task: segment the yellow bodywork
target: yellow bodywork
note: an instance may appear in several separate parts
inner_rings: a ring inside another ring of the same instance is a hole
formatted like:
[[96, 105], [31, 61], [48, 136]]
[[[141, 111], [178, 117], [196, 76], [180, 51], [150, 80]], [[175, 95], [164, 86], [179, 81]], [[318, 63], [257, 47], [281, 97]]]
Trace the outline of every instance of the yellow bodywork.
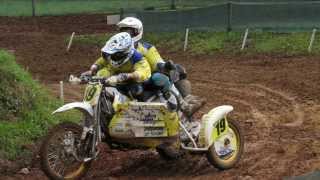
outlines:
[[[202, 121], [201, 128], [199, 136], [199, 146], [202, 147], [207, 147], [209, 146], [220, 137], [226, 134], [227, 133], [229, 128], [227, 118], [225, 117], [213, 124], [213, 127], [208, 127], [211, 126], [210, 120], [210, 116], [206, 115], [205, 115]], [[210, 137], [207, 137], [208, 133], [208, 129], [210, 132]], [[209, 143], [208, 141], [209, 138]]]
[[112, 138], [120, 141], [123, 140], [131, 139], [130, 142], [134, 142], [134, 144], [138, 144], [143, 145], [149, 147], [154, 147], [162, 143], [162, 139], [173, 138], [178, 137], [179, 129], [179, 121], [177, 113], [168, 111], [168, 110], [163, 103], [159, 103], [151, 102], [153, 103], [141, 102], [130, 102], [125, 103], [116, 105], [117, 110], [109, 125], [109, 133]]
[[[165, 141], [177, 141], [179, 134], [179, 118], [177, 112], [170, 112], [166, 107], [164, 103], [154, 102], [140, 102], [132, 101], [125, 96], [119, 93], [115, 95], [113, 104], [112, 105], [115, 113], [108, 126], [110, 135], [113, 141], [126, 141], [133, 144], [145, 146], [153, 148]], [[84, 102], [86, 102], [93, 106], [97, 105], [98, 99], [102, 89], [102, 85], [98, 84], [88, 84], [86, 88], [84, 98]]]
[[84, 99], [83, 101], [88, 103], [92, 106], [96, 105], [98, 101], [99, 96], [102, 89], [102, 85], [100, 84], [88, 84], [86, 87], [84, 95]]
[[228, 128], [228, 123], [226, 117], [224, 118], [219, 121], [214, 125], [215, 129], [214, 127], [212, 134], [212, 137], [211, 137], [213, 141], [216, 141], [216, 139], [228, 132], [229, 126]]

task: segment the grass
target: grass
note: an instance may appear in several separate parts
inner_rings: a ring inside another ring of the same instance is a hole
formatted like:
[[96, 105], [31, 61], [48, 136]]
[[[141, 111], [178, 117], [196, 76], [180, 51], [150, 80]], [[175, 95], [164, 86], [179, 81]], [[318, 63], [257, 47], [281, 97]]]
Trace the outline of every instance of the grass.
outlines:
[[[69, 14], [92, 13], [119, 13], [120, 8], [140, 10], [145, 9], [171, 9], [171, 0], [106, 0], [35, 0], [35, 7], [36, 15], [60, 15]], [[32, 0], [0, 0], [0, 16], [32, 16]], [[176, 7], [181, 8], [191, 7], [202, 6], [213, 4], [213, 2], [209, 0], [202, 0], [201, 3], [190, 0], [186, 0], [182, 1], [176, 1]]]
[[0, 145], [0, 159], [4, 158], [12, 160], [30, 153], [30, 150], [23, 148], [24, 146], [32, 143], [40, 137], [44, 135], [49, 127], [61, 121], [70, 120], [77, 121], [79, 118], [79, 114], [73, 113], [56, 116], [57, 117], [51, 115], [53, 110], [62, 105], [62, 103], [55, 99], [49, 96], [46, 90], [40, 86], [37, 82], [33, 81], [31, 75], [25, 71], [19, 66], [16, 64], [14, 56], [0, 49]]
[[[148, 10], [167, 10], [171, 9], [172, 1], [173, 0], [108, 0], [35, 0], [35, 12], [37, 16], [50, 15], [63, 15], [70, 14], [93, 13], [119, 13], [120, 8], [131, 11]], [[0, 16], [32, 16], [32, 0], [0, 0]], [[175, 0], [175, 7], [178, 9], [188, 9], [192, 8], [205, 7], [221, 3], [230, 2], [227, 0], [203, 0], [199, 1], [191, 0]], [[266, 2], [266, 0], [250, 0], [250, 2]], [[234, 2], [245, 2], [248, 0], [234, 0]], [[298, 1], [304, 1], [302, 0], [295, 0]]]
[[[242, 51], [240, 50], [244, 33], [240, 32], [194, 32], [191, 30], [189, 34], [189, 39], [187, 51], [188, 53], [197, 55], [222, 53], [227, 54], [236, 54], [240, 53], [245, 54], [255, 54], [260, 53], [269, 54], [296, 55], [304, 55], [309, 54], [308, 49], [311, 33], [304, 32], [286, 33], [255, 32], [249, 32], [249, 33], [245, 49]], [[158, 49], [162, 49], [168, 52], [183, 52], [184, 37], [184, 33], [145, 33], [145, 41], [149, 42], [155, 45]], [[74, 40], [75, 44], [79, 43], [82, 44], [93, 44], [102, 47], [105, 43], [105, 41], [112, 35], [101, 35], [97, 34], [95, 35], [88, 35], [76, 36]], [[312, 54], [318, 54], [320, 51], [320, 38], [317, 34], [313, 45]]]

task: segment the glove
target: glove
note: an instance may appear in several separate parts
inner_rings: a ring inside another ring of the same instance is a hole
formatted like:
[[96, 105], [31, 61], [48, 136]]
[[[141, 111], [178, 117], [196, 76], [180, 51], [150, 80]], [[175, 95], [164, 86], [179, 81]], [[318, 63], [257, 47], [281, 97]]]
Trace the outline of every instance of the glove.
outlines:
[[174, 63], [170, 60], [164, 63], [158, 63], [157, 65], [158, 69], [160, 72], [165, 74], [168, 75], [171, 73], [169, 72], [176, 69], [176, 68]]
[[130, 73], [121, 73], [117, 75], [118, 77], [119, 82], [122, 82], [127, 81], [127, 80], [132, 78], [132, 74]]
[[99, 68], [100, 67], [96, 64], [94, 64], [90, 67], [91, 75], [95, 75], [97, 72]]
[[167, 60], [169, 61], [165, 62], [165, 66], [164, 64], [165, 69], [170, 70], [168, 71], [172, 70], [175, 70], [176, 68], [176, 67], [172, 60]]
[[118, 76], [112, 76], [108, 78], [107, 78], [105, 82], [107, 84], [112, 85], [110, 86], [115, 86], [118, 82]]
[[114, 86], [119, 83], [126, 81], [127, 81], [127, 80], [132, 78], [132, 74], [130, 73], [120, 73], [120, 74], [112, 76], [107, 79], [106, 78], [106, 83], [110, 85]]
[[81, 73], [80, 77], [85, 76], [91, 76], [92, 75], [92, 71], [90, 70], [88, 71], [84, 71], [86, 72]]
[[90, 70], [82, 73], [81, 74], [79, 78], [81, 80], [80, 83], [87, 83], [90, 79], [92, 75], [91, 71]]

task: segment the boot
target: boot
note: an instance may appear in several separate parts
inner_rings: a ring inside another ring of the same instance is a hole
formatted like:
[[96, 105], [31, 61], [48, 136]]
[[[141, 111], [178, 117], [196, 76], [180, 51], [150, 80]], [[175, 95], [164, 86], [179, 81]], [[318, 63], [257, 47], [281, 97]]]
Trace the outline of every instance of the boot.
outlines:
[[181, 107], [182, 112], [188, 117], [190, 117], [202, 107], [206, 102], [206, 100], [202, 98], [200, 98], [197, 96], [189, 95], [184, 98], [184, 99], [182, 98], [180, 99]]

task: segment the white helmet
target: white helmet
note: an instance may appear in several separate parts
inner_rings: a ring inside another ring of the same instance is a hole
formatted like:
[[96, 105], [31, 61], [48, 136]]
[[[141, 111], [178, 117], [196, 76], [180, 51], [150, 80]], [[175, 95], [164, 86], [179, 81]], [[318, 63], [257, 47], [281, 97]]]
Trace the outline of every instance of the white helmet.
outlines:
[[143, 33], [143, 26], [142, 22], [138, 19], [134, 17], [126, 17], [117, 24], [120, 30], [123, 29], [125, 30], [125, 28], [130, 28], [134, 29], [133, 35], [132, 33], [131, 35], [134, 42], [138, 42], [142, 37]]
[[133, 43], [131, 36], [127, 33], [126, 32], [123, 32], [116, 34], [109, 39], [101, 50], [102, 52], [102, 57], [106, 60], [110, 60], [112, 66], [114, 67], [118, 67], [126, 63], [132, 56], [134, 52]]

